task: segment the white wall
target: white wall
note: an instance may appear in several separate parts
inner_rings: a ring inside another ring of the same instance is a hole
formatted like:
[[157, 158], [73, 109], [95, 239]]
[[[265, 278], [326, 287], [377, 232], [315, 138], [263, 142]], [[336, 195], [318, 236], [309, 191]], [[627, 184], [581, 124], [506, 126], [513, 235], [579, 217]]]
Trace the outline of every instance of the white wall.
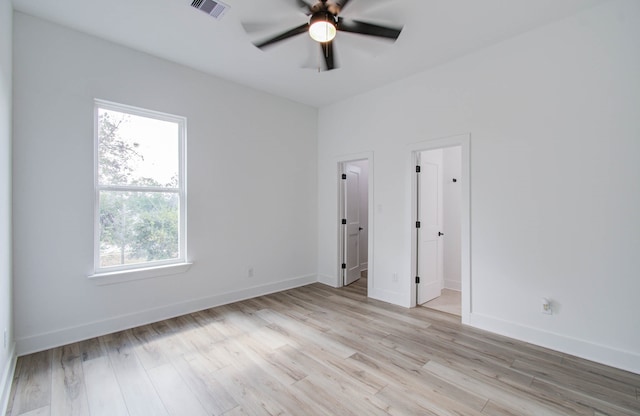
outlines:
[[[11, 198], [11, 150], [12, 56], [12, 25], [13, 15], [11, 3], [7, 1], [0, 1], [0, 414], [4, 414], [4, 410], [7, 404], [14, 363], [14, 354], [12, 306], [12, 293]], [[4, 345], [4, 330], [7, 330], [7, 346]]]
[[[403, 305], [410, 305], [411, 269], [411, 144], [430, 139], [471, 132], [471, 260], [472, 307], [469, 324], [640, 373], [640, 334], [638, 330], [640, 271], [640, 121], [640, 1], [615, 0], [415, 76], [319, 110], [319, 279], [329, 282], [335, 279], [335, 160], [342, 155], [373, 151], [374, 247], [369, 266], [374, 275], [370, 296]], [[551, 297], [554, 315], [540, 314], [539, 297]], [[392, 280], [394, 271], [401, 277], [399, 283]]]
[[[14, 208], [15, 330], [20, 354], [242, 298], [316, 281], [317, 217], [317, 110], [225, 81], [16, 12], [14, 26]], [[187, 117], [188, 237], [188, 258], [195, 264], [184, 274], [100, 287], [87, 279], [93, 268], [93, 98], [98, 98]], [[248, 278], [248, 267], [254, 267], [255, 277]]]
[[[444, 248], [443, 266], [444, 278], [444, 288], [456, 290], [461, 290], [461, 183], [462, 174], [461, 163], [461, 147], [457, 146], [443, 149], [443, 228], [444, 236], [443, 240]], [[457, 181], [453, 182], [454, 177]]]

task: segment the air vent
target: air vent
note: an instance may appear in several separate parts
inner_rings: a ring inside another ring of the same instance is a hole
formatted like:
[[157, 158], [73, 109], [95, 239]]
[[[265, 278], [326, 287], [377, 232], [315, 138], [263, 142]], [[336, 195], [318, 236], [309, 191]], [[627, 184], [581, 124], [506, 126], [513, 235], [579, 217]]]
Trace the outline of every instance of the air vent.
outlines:
[[226, 12], [230, 7], [229, 5], [223, 3], [218, 1], [208, 0], [192, 0], [191, 6], [208, 14], [213, 17], [217, 19], [221, 19]]

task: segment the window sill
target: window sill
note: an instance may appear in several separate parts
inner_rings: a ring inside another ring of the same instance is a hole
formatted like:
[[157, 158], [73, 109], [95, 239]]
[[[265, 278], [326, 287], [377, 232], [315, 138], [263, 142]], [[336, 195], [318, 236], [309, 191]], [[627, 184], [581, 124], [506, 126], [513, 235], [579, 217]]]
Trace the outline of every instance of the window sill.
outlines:
[[102, 273], [98, 273], [88, 276], [88, 279], [92, 281], [97, 285], [101, 286], [127, 282], [132, 281], [152, 278], [184, 273], [192, 266], [192, 263], [180, 263], [174, 264], [130, 270], [125, 270]]

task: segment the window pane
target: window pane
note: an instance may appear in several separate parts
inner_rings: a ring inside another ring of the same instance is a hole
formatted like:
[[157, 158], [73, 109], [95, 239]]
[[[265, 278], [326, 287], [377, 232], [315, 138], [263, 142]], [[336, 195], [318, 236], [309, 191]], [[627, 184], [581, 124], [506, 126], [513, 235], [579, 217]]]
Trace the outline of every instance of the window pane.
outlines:
[[98, 168], [99, 184], [104, 185], [128, 185], [174, 187], [178, 186], [179, 123], [149, 118], [101, 108], [98, 111]]
[[140, 263], [151, 261], [167, 260], [179, 258], [179, 193], [167, 192], [138, 192], [100, 191], [99, 221], [100, 235], [100, 268], [106, 267]]

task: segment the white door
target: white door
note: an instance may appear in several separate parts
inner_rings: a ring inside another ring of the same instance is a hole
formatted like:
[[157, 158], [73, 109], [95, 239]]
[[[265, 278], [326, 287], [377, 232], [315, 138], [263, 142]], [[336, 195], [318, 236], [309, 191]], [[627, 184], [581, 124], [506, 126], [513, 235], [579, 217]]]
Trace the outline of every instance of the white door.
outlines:
[[345, 206], [343, 211], [346, 215], [345, 248], [345, 259], [346, 267], [344, 279], [344, 286], [348, 285], [354, 282], [360, 278], [360, 257], [359, 236], [361, 228], [360, 225], [360, 198], [361, 176], [361, 169], [355, 165], [346, 164], [345, 169], [346, 179]]
[[418, 184], [418, 220], [420, 224], [418, 231], [418, 257], [417, 274], [420, 279], [417, 289], [417, 303], [422, 304], [441, 295], [443, 284], [443, 252], [442, 235], [443, 212], [442, 165], [443, 156], [442, 149], [421, 152], [418, 157], [420, 169]]

